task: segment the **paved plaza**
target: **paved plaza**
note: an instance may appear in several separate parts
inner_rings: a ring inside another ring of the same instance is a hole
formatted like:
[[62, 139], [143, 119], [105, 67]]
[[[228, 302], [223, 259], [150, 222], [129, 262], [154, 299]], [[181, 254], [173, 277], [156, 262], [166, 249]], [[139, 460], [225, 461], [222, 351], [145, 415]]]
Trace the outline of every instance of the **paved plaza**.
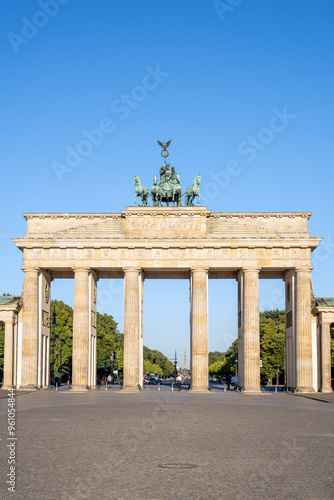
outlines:
[[221, 390], [218, 386], [208, 394], [171, 391], [170, 387], [151, 386], [139, 393], [122, 393], [115, 387], [108, 391], [101, 389], [82, 394], [68, 392], [65, 388], [57, 392], [53, 389], [35, 392], [16, 391], [16, 493], [7, 492], [6, 475], [9, 471], [8, 458], [7, 391], [0, 391], [0, 407], [1, 439], [0, 443], [1, 499], [37, 500], [104, 499], [118, 500], [189, 499], [332, 499], [334, 495], [333, 457], [334, 453], [334, 394], [295, 395], [284, 393], [269, 393], [256, 396]]

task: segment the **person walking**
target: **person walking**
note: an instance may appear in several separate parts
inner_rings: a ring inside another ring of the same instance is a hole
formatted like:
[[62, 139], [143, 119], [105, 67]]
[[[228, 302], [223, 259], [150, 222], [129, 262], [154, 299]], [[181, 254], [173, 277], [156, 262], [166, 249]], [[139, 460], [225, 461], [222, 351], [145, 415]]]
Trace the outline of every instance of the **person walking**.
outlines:
[[111, 374], [109, 374], [107, 378], [107, 385], [110, 386], [111, 386], [112, 380]]
[[229, 373], [226, 378], [227, 388], [229, 390], [230, 390], [231, 380], [231, 374]]
[[178, 391], [182, 390], [181, 389], [181, 385], [182, 379], [181, 375], [178, 375], [177, 379], [177, 383]]

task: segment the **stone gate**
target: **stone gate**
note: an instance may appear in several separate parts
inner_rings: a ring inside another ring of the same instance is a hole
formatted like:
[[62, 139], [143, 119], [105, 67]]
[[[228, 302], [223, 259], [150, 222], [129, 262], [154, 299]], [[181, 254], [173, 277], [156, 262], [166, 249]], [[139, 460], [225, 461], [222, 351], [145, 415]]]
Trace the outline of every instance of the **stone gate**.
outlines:
[[[125, 299], [124, 308], [124, 391], [138, 391], [143, 381], [143, 320], [144, 280], [159, 278], [190, 279], [191, 321], [191, 355], [192, 391], [208, 391], [208, 279], [235, 279], [238, 284], [238, 303], [239, 389], [246, 393], [260, 392], [259, 279], [273, 278], [285, 281], [286, 297], [286, 369], [288, 389], [307, 392], [328, 389], [328, 355], [323, 367], [312, 332], [311, 252], [319, 245], [320, 238], [309, 236], [308, 227], [309, 213], [213, 213], [204, 207], [128, 207], [120, 213], [94, 214], [24, 214], [28, 225], [25, 237], [13, 239], [18, 248], [23, 251], [24, 284], [23, 289], [22, 333], [17, 342], [19, 369], [14, 368], [16, 386], [22, 388], [41, 388], [49, 386], [50, 316], [51, 283], [53, 279], [74, 278], [72, 386], [76, 391], [94, 388], [96, 383], [96, 320], [97, 280], [107, 278], [124, 278]], [[318, 383], [320, 370], [324, 371], [324, 382]]]

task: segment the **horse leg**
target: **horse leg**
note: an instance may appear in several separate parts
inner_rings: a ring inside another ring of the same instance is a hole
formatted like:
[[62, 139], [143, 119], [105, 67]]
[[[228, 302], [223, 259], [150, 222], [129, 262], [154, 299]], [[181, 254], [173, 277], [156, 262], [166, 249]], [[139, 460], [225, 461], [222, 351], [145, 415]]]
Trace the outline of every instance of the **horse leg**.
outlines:
[[199, 204], [200, 200], [200, 194], [198, 194], [198, 199], [197, 204]]
[[136, 197], [137, 196], [135, 193], [134, 198], [134, 203], [137, 204]]

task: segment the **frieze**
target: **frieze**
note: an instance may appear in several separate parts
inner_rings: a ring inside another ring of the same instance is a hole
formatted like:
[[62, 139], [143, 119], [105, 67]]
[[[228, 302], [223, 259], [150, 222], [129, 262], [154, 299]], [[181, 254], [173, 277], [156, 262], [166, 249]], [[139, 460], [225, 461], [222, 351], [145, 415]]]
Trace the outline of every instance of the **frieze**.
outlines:
[[201, 222], [199, 218], [193, 217], [189, 218], [189, 214], [187, 217], [182, 217], [158, 216], [153, 218], [145, 216], [140, 218], [137, 216], [129, 219], [129, 226], [128, 228], [129, 232], [135, 232], [153, 233], [160, 237], [159, 232], [185, 232], [189, 231], [194, 232], [201, 231]]
[[51, 248], [50, 251], [50, 258], [53, 259], [60, 259], [61, 257], [61, 250], [58, 248]]
[[42, 312], [42, 325], [47, 328], [51, 327], [50, 326], [50, 316], [48, 312], [44, 310]]
[[91, 311], [91, 326], [94, 328], [96, 328], [97, 324], [96, 316], [96, 312], [95, 311]]

